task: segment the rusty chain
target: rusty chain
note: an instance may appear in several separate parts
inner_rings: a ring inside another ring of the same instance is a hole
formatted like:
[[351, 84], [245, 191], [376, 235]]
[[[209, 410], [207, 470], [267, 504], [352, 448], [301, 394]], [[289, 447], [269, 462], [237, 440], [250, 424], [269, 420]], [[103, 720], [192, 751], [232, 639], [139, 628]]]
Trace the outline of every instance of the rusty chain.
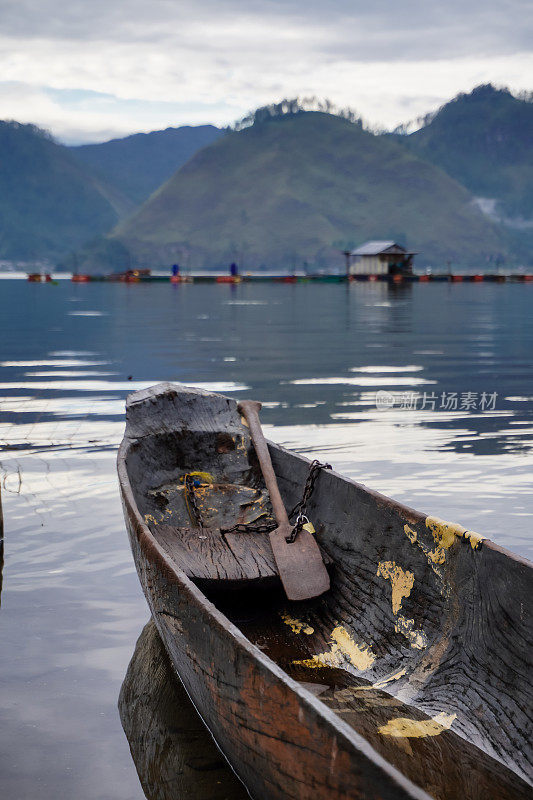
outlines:
[[319, 474], [322, 469], [332, 469], [331, 465], [327, 463], [322, 463], [315, 459], [311, 462], [308, 475], [301, 500], [295, 505], [289, 516], [289, 520], [296, 515], [296, 520], [290, 535], [286, 539], [287, 543], [293, 543], [305, 524], [309, 522], [306, 515], [307, 505], [314, 490], [315, 484]]
[[[318, 475], [322, 469], [332, 469], [330, 464], [320, 462], [316, 459], [311, 462], [308, 475], [302, 497], [288, 515], [290, 520], [296, 517], [293, 529], [286, 539], [287, 543], [293, 543], [305, 524], [309, 522], [306, 512], [309, 499], [313, 493]], [[189, 474], [185, 474], [184, 481], [188, 510], [198, 527], [203, 528], [203, 522], [201, 512], [199, 508], [195, 492], [195, 478]], [[247, 523], [239, 523], [230, 528], [221, 529], [222, 534], [233, 533], [270, 533], [278, 527], [276, 521], [261, 524]]]
[[[287, 543], [293, 543], [305, 523], [309, 521], [306, 515], [307, 505], [313, 492], [318, 475], [322, 469], [332, 469], [331, 465], [326, 463], [321, 463], [316, 459], [311, 462], [308, 475], [301, 500], [297, 503], [288, 515], [289, 520], [296, 517], [295, 523], [290, 535], [286, 539]], [[268, 533], [274, 530], [279, 526], [274, 522], [261, 524], [247, 523], [237, 524], [231, 528], [227, 529], [221, 529], [223, 534], [232, 532], [243, 533]]]

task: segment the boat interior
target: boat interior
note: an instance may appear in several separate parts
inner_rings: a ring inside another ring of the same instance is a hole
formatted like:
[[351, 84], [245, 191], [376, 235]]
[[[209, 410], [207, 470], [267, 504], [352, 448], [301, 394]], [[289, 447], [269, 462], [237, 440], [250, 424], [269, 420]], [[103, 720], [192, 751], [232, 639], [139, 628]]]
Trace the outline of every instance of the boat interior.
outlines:
[[[272, 522], [269, 499], [246, 427], [239, 418], [234, 401], [210, 394], [197, 409], [192, 395], [180, 400], [179, 392], [173, 402], [176, 423], [136, 436], [134, 423], [126, 463], [137, 505], [151, 533], [177, 565], [254, 645], [364, 738], [407, 777], [437, 800], [532, 797], [531, 686], [527, 664], [530, 653], [531, 620], [526, 607], [532, 589], [530, 566], [465, 529], [412, 510], [329, 471], [321, 473], [307, 511], [330, 572], [332, 590], [313, 600], [291, 604], [284, 595], [265, 530]], [[275, 445], [269, 445], [282, 497], [289, 510], [300, 500], [310, 462]], [[230, 530], [237, 524], [253, 527]]]

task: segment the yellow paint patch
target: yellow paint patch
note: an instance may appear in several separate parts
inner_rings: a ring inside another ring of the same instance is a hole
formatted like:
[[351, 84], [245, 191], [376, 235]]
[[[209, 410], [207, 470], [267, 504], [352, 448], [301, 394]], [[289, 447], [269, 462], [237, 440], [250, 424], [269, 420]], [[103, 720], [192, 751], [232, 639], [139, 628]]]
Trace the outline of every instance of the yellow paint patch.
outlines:
[[[196, 478], [205, 484], [211, 484], [215, 483], [215, 479], [210, 473], [203, 471], [192, 471], [188, 473], [191, 477]], [[184, 482], [184, 476], [180, 479]]]
[[306, 623], [292, 617], [286, 613], [282, 613], [281, 616], [282, 620], [291, 628], [294, 633], [304, 633], [310, 635], [314, 633], [314, 628], [310, 626]]
[[378, 729], [379, 734], [393, 737], [410, 738], [417, 738], [431, 736], [436, 736], [446, 730], [450, 729], [452, 724], [456, 717], [456, 713], [448, 714], [442, 712], [427, 720], [416, 720], [411, 718], [401, 717], [392, 719]]
[[305, 666], [310, 668], [331, 667], [343, 667], [347, 660], [360, 671], [364, 671], [370, 668], [375, 661], [376, 657], [368, 646], [356, 644], [353, 639], [343, 626], [339, 625], [333, 629], [331, 636], [332, 643], [331, 650], [324, 653], [314, 655], [308, 659], [294, 661], [293, 664]]
[[[411, 571], [404, 570], [392, 561], [387, 562], [380, 562], [378, 565], [377, 575], [390, 580], [392, 588], [392, 611], [396, 616], [401, 609], [403, 598], [409, 596], [414, 583], [414, 575]], [[418, 649], [424, 649], [427, 645], [427, 637], [423, 631], [414, 629], [414, 619], [408, 619], [402, 615], [399, 615], [395, 624], [395, 632], [403, 634], [409, 641], [411, 647]]]
[[373, 684], [372, 689], [381, 689], [390, 683], [394, 681], [398, 680], [406, 674], [407, 670], [404, 668], [396, 673]]
[[311, 658], [299, 660], [295, 660], [291, 663], [295, 665], [303, 666], [308, 668], [315, 669], [327, 666], [337, 667], [341, 667], [341, 660], [333, 655], [332, 653], [325, 653], [314, 655]]
[[457, 536], [461, 537], [466, 529], [459, 525], [454, 523], [448, 523], [436, 517], [432, 517], [428, 516], [425, 521], [426, 526], [431, 532], [438, 549], [447, 549], [453, 545]]
[[[365, 691], [380, 690], [384, 689], [388, 684], [401, 678], [408, 672], [405, 668], [386, 678], [380, 680], [373, 684], [366, 685], [362, 686], [352, 687], [349, 689], [341, 690], [340, 694], [344, 693], [356, 693]], [[337, 693], [334, 694], [337, 698]]]
[[405, 524], [404, 527], [404, 531], [407, 536], [412, 543], [415, 543], [417, 539], [417, 532], [413, 529], [407, 524]]
[[436, 517], [427, 517], [425, 521], [426, 526], [431, 532], [437, 546], [437, 551], [434, 551], [434, 556], [439, 551], [439, 558], [442, 553], [442, 560], [438, 561], [442, 564], [445, 559], [445, 555], [442, 551], [449, 549], [459, 537], [469, 541], [473, 549], [480, 549], [484, 537], [479, 534], [469, 531], [459, 524], [446, 522]]
[[449, 593], [449, 588], [445, 583], [443, 573], [436, 564], [445, 563], [445, 551], [440, 549], [432, 550], [419, 540], [416, 531], [406, 524], [404, 527], [404, 531], [409, 540], [419, 548], [423, 553], [427, 560], [428, 564], [439, 580], [442, 585], [441, 593], [446, 597]]
[[404, 570], [393, 561], [388, 561], [378, 563], [377, 575], [382, 577], [391, 581], [392, 591], [392, 609], [395, 616], [400, 609], [404, 598], [410, 595], [414, 582], [414, 575], [411, 571]]
[[395, 624], [395, 631], [401, 634], [407, 638], [412, 648], [419, 649], [423, 649], [427, 646], [428, 642], [426, 634], [422, 630], [414, 628], [414, 619], [408, 619], [402, 615], [399, 615]]
[[427, 550], [426, 554], [429, 560], [434, 564], [444, 564], [446, 560], [446, 553], [445, 549], [442, 549], [438, 547], [434, 550]]
[[354, 666], [361, 670], [369, 669], [375, 660], [375, 655], [371, 652], [369, 647], [357, 645], [343, 626], [339, 625], [333, 629], [331, 636], [335, 644], [344, 655], [347, 656]]
[[479, 550], [485, 537], [481, 535], [471, 531], [465, 531], [464, 538], [469, 541], [471, 546], [473, 550]]
[[158, 520], [157, 520], [153, 517], [154, 516], [148, 513], [144, 515], [144, 519], [146, 524], [152, 523], [152, 524], [156, 525], [158, 524]]

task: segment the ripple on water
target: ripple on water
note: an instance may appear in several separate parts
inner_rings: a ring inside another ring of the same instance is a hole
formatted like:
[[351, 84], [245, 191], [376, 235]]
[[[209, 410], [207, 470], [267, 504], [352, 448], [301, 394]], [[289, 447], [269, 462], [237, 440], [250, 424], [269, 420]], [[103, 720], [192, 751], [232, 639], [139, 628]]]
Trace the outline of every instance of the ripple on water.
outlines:
[[289, 381], [294, 385], [340, 385], [363, 386], [415, 386], [436, 384], [438, 381], [423, 378], [409, 377], [398, 377], [392, 376], [380, 377], [375, 376], [366, 378], [362, 376], [354, 377], [330, 377], [302, 378]]

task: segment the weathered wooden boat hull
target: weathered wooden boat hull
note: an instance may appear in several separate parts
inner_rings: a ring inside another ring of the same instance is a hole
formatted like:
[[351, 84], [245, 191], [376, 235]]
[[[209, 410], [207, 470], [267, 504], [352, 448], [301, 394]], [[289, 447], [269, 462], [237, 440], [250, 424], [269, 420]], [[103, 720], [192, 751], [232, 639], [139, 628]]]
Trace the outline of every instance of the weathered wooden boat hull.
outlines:
[[[119, 452], [118, 468], [126, 522], [136, 565], [156, 625], [185, 688], [224, 754], [255, 799], [310, 798], [514, 798], [530, 796], [531, 756], [531, 694], [526, 643], [531, 641], [531, 618], [526, 607], [532, 588], [531, 565], [470, 533], [409, 509], [332, 472], [321, 475], [310, 510], [322, 546], [335, 564], [332, 592], [310, 604], [288, 604], [278, 590], [268, 587], [226, 597], [210, 590], [210, 597], [190, 580], [153, 534], [142, 511], [147, 465], [161, 451], [162, 467], [154, 463], [154, 484], [171, 471], [172, 459], [162, 448], [177, 447], [184, 435], [224, 430], [237, 437], [246, 437], [233, 400], [164, 384], [129, 397], [127, 432]], [[295, 504], [305, 480], [309, 461], [272, 444], [271, 455], [287, 508]], [[211, 418], [193, 411], [198, 396], [213, 406]]]

